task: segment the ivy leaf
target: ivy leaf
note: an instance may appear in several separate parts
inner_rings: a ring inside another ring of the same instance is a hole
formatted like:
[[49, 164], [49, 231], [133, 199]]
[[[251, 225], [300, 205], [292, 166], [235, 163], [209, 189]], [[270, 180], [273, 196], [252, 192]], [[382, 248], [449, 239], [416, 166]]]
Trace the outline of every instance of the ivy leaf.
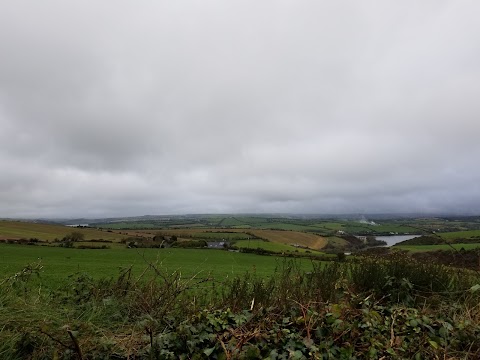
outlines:
[[273, 360], [277, 359], [278, 355], [279, 355], [276, 349], [273, 349], [270, 353], [270, 359]]
[[210, 356], [213, 352], [215, 349], [215, 347], [211, 347], [213, 348], [208, 348], [203, 351], [203, 352], [206, 356]]

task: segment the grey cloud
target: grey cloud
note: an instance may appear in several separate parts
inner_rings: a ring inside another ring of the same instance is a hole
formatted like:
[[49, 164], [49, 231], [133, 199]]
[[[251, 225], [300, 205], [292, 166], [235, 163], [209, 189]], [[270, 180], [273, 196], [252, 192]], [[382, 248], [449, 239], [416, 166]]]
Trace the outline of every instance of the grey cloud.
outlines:
[[32, 4], [13, 2], [0, 5], [0, 163], [0, 216], [88, 216], [131, 215], [151, 213], [271, 211], [280, 212], [330, 212], [480, 211], [479, 172], [475, 165], [480, 154], [479, 133], [480, 28], [476, 16], [480, 7], [475, 1], [377, 2], [293, 2], [281, 1], [141, 2], [134, 4], [124, 1], [69, 3], [51, 0]]

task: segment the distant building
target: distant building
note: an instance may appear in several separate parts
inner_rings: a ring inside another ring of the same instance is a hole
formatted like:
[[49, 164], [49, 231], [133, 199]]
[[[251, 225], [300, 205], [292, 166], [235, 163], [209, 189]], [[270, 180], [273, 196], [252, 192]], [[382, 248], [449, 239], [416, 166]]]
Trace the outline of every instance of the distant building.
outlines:
[[224, 248], [227, 243], [226, 241], [210, 241], [212, 242], [207, 242], [208, 249], [209, 248]]

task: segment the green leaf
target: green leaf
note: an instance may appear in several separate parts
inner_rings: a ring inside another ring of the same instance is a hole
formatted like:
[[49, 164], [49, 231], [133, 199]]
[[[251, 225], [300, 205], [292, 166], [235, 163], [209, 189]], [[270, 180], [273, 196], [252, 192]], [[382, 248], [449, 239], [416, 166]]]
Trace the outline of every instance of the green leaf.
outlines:
[[439, 330], [439, 334], [441, 337], [446, 338], [448, 335], [448, 331], [443, 325]]
[[215, 349], [215, 347], [210, 348], [206, 349], [205, 349], [203, 353], [207, 356], [210, 356], [213, 352]]
[[438, 345], [437, 342], [433, 341], [434, 340], [429, 340], [430, 345], [435, 349], [438, 349]]
[[277, 351], [278, 350], [273, 349], [270, 353], [270, 359], [274, 360], [277, 359], [278, 355], [279, 355]]
[[470, 289], [471, 292], [476, 292], [480, 290], [480, 284], [475, 284], [477, 285], [472, 286]]

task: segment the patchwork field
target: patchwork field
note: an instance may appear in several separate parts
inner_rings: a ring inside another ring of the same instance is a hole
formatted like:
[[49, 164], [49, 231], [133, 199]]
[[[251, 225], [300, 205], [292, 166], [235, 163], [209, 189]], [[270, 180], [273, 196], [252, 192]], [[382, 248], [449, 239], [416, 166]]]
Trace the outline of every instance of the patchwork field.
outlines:
[[98, 223], [94, 226], [111, 229], [122, 230], [149, 229], [173, 229], [190, 228], [209, 229], [213, 228], [240, 229], [286, 230], [290, 231], [311, 232], [326, 236], [332, 236], [339, 230], [351, 233], [368, 234], [387, 234], [391, 232], [406, 233], [414, 233], [419, 231], [419, 228], [398, 220], [391, 220], [381, 221], [377, 223], [370, 223], [354, 220], [342, 220], [338, 219], [335, 221], [324, 219], [311, 219], [288, 217], [248, 216], [200, 216], [162, 218], [157, 220], [118, 221], [107, 223]]
[[[229, 229], [228, 232], [217, 229], [163, 229], [159, 230], [129, 230], [122, 232], [131, 236], [138, 236], [151, 237], [158, 235], [170, 236], [174, 235], [181, 239], [227, 240], [231, 241], [263, 239], [269, 242], [261, 241], [256, 242], [258, 247], [270, 250], [278, 249], [278, 251], [293, 251], [298, 248], [293, 245], [298, 245], [316, 250], [321, 250], [328, 242], [327, 238], [311, 233], [293, 231], [246, 229]], [[274, 244], [283, 245], [275, 247]]]
[[[455, 241], [463, 243], [454, 245], [455, 249], [468, 249], [477, 248], [476, 239], [480, 240], [480, 223], [477, 218], [461, 219], [394, 219], [370, 221], [305, 219], [253, 216], [217, 216], [190, 216], [132, 221], [124, 220], [101, 225], [104, 229], [86, 228], [74, 228], [58, 225], [0, 220], [0, 239], [27, 239], [34, 238], [51, 242], [56, 239], [60, 239], [75, 230], [85, 235], [85, 241], [81, 243], [74, 243], [73, 247], [107, 247], [117, 250], [123, 249], [125, 245], [119, 242], [126, 237], [135, 237], [152, 238], [158, 235], [169, 237], [175, 236], [181, 241], [199, 240], [212, 241], [227, 241], [232, 245], [242, 248], [258, 248], [278, 252], [304, 252], [306, 248], [318, 251], [350, 251], [350, 245], [346, 240], [339, 237], [343, 234], [355, 235], [381, 233], [416, 233], [431, 234], [434, 228], [436, 234], [446, 241]], [[427, 245], [421, 246], [409, 244], [399, 247], [411, 251], [432, 251], [440, 249], [452, 249], [447, 245]], [[108, 241], [108, 243], [89, 242], [101, 239]], [[460, 239], [469, 239], [465, 243]]]

